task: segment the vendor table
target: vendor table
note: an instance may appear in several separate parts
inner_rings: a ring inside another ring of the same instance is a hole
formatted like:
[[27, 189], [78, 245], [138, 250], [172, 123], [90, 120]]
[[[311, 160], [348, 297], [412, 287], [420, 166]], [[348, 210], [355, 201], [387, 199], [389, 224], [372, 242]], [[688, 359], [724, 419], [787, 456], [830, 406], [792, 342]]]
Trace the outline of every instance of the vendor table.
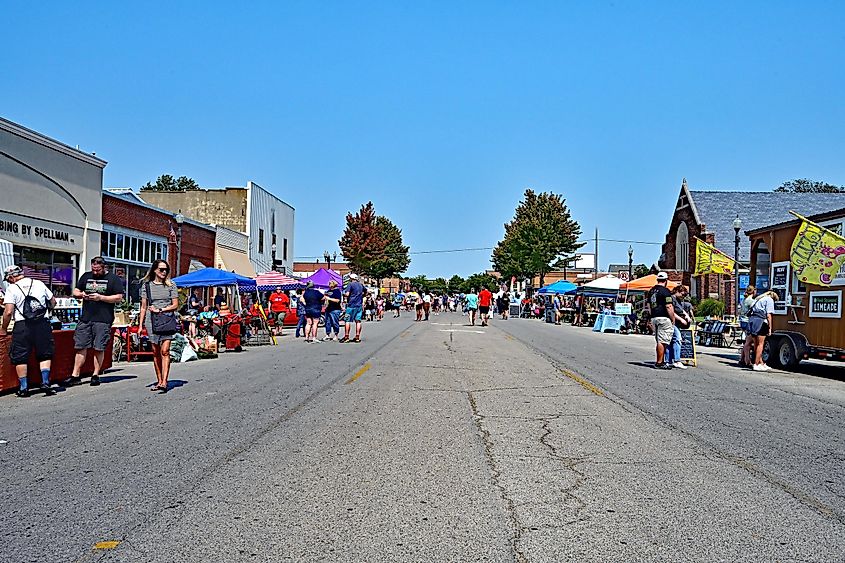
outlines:
[[[50, 381], [56, 383], [60, 382], [68, 378], [72, 373], [75, 355], [73, 339], [74, 330], [53, 330], [55, 349], [51, 368]], [[14, 367], [10, 361], [8, 353], [11, 342], [11, 334], [0, 338], [0, 392], [12, 389], [17, 389], [19, 383]], [[41, 383], [40, 370], [33, 354], [30, 359], [28, 370], [28, 381], [31, 388], [35, 388]], [[103, 371], [112, 366], [112, 341], [110, 338], [104, 357]], [[89, 357], [82, 369], [82, 375], [89, 375], [93, 373], [93, 357]]]
[[599, 314], [597, 317], [592, 330], [596, 332], [618, 331], [625, 326], [625, 320], [624, 316], [612, 314]]

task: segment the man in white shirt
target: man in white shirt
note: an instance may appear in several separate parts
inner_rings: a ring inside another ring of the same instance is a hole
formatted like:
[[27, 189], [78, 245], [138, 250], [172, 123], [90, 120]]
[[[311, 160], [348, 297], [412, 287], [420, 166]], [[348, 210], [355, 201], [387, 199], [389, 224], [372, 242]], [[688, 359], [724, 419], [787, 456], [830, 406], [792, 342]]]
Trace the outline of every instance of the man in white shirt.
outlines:
[[29, 397], [27, 374], [27, 366], [30, 354], [34, 349], [39, 362], [42, 381], [41, 388], [48, 396], [56, 393], [51, 387], [49, 380], [52, 356], [54, 352], [54, 345], [49, 318], [49, 310], [55, 307], [56, 301], [51, 291], [40, 281], [25, 277], [21, 268], [14, 265], [5, 269], [4, 277], [10, 283], [3, 299], [4, 307], [0, 329], [0, 336], [6, 336], [8, 327], [13, 316], [15, 321], [9, 353], [11, 362], [15, 367], [19, 382], [18, 397]]

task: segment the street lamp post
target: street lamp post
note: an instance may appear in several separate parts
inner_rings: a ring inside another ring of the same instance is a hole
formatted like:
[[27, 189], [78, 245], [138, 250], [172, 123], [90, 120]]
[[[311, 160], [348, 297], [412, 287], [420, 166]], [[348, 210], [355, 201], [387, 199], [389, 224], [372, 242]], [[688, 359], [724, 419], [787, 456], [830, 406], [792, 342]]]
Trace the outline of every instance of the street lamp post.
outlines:
[[276, 255], [277, 247], [275, 241], [271, 246], [272, 269], [273, 272], [277, 271], [276, 266]]
[[181, 257], [182, 253], [181, 249], [182, 239], [182, 226], [184, 222], [185, 218], [180, 209], [174, 218], [177, 224], [177, 243], [176, 276], [181, 276]]
[[631, 245], [629, 245], [628, 252], [628, 282], [630, 283], [632, 280], [632, 275], [633, 249]]
[[737, 213], [737, 215], [733, 223], [733, 227], [735, 231], [735, 257], [734, 255], [735, 263], [734, 273], [735, 287], [735, 301], [736, 307], [735, 312], [735, 316], [738, 316], [740, 305], [739, 282], [738, 272], [739, 268], [739, 263], [738, 258], [740, 239], [739, 233], [742, 226], [742, 222]]

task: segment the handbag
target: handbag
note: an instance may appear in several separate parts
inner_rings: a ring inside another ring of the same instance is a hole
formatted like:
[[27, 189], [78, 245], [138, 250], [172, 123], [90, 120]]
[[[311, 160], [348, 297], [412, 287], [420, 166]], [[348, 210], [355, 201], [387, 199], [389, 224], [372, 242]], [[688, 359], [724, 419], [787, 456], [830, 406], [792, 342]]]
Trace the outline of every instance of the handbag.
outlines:
[[[153, 335], [174, 335], [178, 330], [178, 321], [175, 315], [171, 312], [151, 313], [151, 323]], [[146, 291], [148, 306], [151, 305], [152, 301], [150, 286], [151, 281], [146, 283]]]

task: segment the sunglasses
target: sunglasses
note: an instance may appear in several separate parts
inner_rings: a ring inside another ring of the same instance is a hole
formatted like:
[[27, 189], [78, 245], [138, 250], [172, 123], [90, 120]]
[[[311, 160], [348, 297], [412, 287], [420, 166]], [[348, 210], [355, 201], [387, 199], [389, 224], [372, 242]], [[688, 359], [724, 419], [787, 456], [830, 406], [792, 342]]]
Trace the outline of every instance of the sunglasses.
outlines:
[[169, 268], [164, 268], [160, 267], [156, 269], [158, 270], [156, 271], [163, 272], [169, 272]]

